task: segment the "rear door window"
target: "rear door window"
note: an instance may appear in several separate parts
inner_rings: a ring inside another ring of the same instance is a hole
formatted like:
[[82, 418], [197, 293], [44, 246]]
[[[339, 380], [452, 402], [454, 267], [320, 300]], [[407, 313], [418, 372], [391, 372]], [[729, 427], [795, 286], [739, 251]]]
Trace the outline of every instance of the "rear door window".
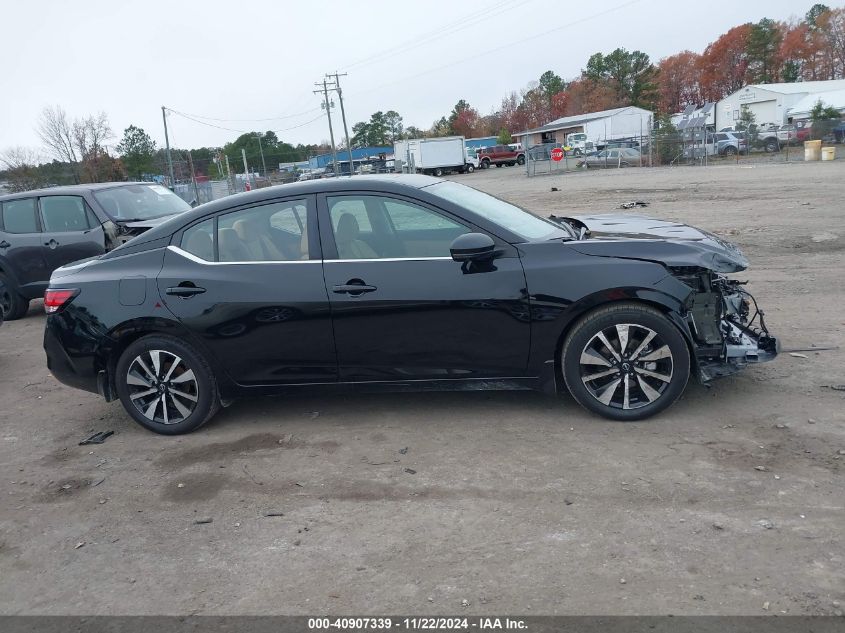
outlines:
[[86, 204], [80, 196], [44, 196], [40, 200], [42, 222], [45, 232], [76, 232], [85, 231], [91, 228], [90, 221], [90, 214], [86, 208]]
[[2, 207], [3, 227], [6, 232], [19, 234], [40, 232], [36, 216], [36, 198], [27, 198], [25, 199], [13, 200], [2, 203]]

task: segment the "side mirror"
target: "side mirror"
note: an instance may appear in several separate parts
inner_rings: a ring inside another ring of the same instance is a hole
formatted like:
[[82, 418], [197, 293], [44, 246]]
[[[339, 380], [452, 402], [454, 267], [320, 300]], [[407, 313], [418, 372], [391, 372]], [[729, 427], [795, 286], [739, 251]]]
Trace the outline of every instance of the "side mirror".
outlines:
[[481, 233], [468, 233], [459, 236], [453, 241], [450, 247], [451, 256], [454, 261], [459, 262], [479, 261], [492, 259], [495, 254], [495, 244], [493, 240], [489, 235]]

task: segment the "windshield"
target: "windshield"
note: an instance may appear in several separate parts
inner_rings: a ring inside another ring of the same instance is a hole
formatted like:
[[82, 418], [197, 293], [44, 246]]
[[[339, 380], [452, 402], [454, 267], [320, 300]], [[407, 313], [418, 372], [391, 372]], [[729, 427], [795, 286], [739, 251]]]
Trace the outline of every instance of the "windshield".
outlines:
[[159, 185], [146, 185], [140, 184], [116, 187], [94, 192], [94, 196], [104, 210], [112, 219], [125, 221], [151, 219], [180, 213], [190, 209], [190, 205], [168, 189]]
[[526, 240], [552, 239], [558, 237], [574, 237], [558, 225], [535, 215], [521, 208], [478, 190], [453, 182], [443, 182], [425, 187], [425, 190], [436, 196], [465, 208], [484, 217]]

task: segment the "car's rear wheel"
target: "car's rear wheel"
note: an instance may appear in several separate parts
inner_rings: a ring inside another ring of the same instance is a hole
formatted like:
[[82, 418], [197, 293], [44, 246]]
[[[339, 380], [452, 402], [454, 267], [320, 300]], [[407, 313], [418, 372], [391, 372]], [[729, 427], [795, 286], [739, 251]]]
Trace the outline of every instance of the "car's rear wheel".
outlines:
[[220, 403], [216, 382], [211, 368], [204, 358], [190, 345], [173, 337], [161, 335], [149, 335], [135, 341], [126, 348], [116, 365], [115, 381], [119, 397], [125, 409], [135, 421], [150, 430], [160, 434], [173, 435], [191, 432], [206, 423], [219, 409]]
[[677, 327], [656, 309], [641, 304], [623, 303], [595, 310], [581, 319], [567, 336], [562, 352], [563, 377], [572, 396], [586, 409], [608, 418], [623, 421], [639, 420], [653, 415], [667, 408], [681, 395], [689, 378], [690, 358], [686, 342]]
[[0, 308], [4, 313], [4, 319], [8, 321], [19, 319], [27, 313], [29, 308], [29, 300], [21, 296], [10, 281], [5, 275], [0, 274]]

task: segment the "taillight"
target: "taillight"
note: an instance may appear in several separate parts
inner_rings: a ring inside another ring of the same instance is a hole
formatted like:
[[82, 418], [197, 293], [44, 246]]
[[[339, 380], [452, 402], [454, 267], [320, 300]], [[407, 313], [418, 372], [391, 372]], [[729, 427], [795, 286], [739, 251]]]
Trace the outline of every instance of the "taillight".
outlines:
[[79, 289], [47, 289], [44, 298], [44, 306], [46, 314], [51, 314], [56, 312], [61, 308], [69, 303], [75, 296], [79, 294]]

